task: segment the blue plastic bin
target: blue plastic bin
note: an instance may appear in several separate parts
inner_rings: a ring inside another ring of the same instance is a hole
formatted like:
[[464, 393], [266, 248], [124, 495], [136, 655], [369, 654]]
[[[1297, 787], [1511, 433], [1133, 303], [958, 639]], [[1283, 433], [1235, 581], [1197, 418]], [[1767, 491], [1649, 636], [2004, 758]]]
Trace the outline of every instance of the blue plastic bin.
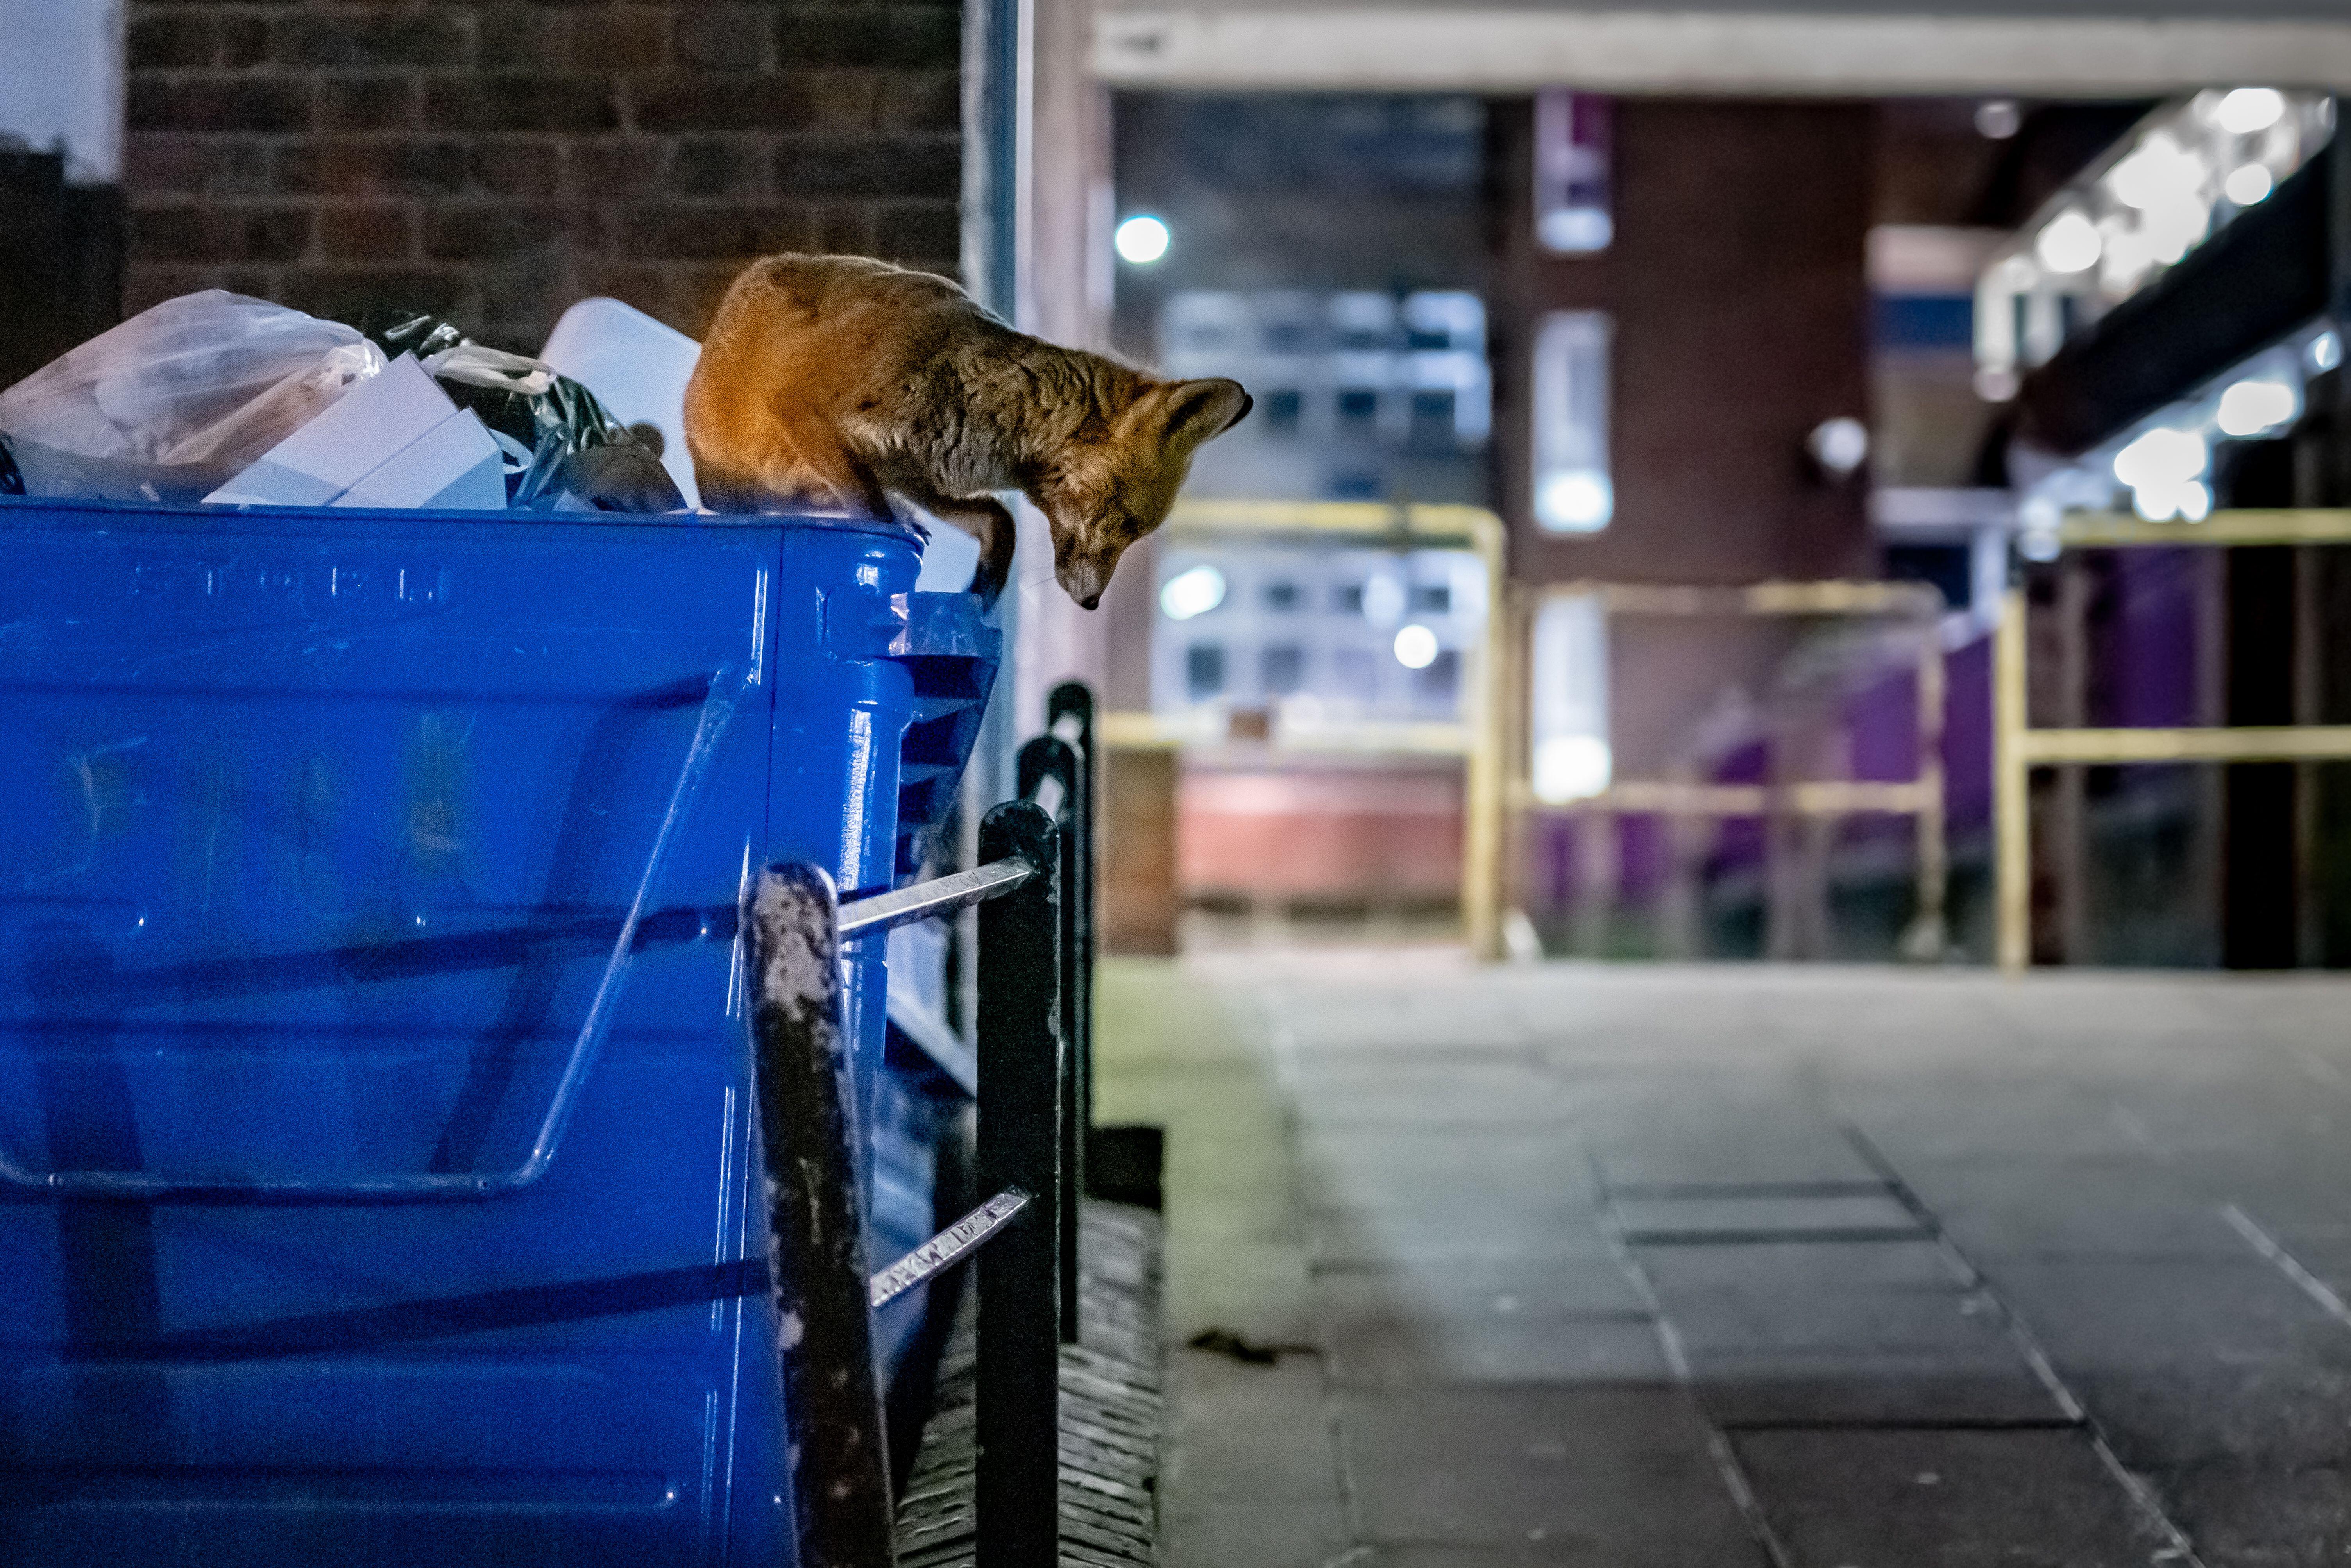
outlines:
[[[32, 1565], [761, 1564], [790, 1561], [779, 1408], [731, 906], [760, 862], [803, 858], [831, 867], [845, 896], [890, 885], [951, 792], [994, 674], [996, 643], [968, 596], [913, 593], [919, 546], [908, 533], [766, 518], [486, 520], [479, 514], [172, 510], [10, 501], [0, 511], [0, 1563]], [[914, 1051], [884, 1045], [883, 942], [852, 944], [848, 993], [862, 1080], [877, 1267], [929, 1232], [931, 1118], [953, 1093]], [[923, 1309], [910, 1301], [876, 1326], [894, 1363]]]

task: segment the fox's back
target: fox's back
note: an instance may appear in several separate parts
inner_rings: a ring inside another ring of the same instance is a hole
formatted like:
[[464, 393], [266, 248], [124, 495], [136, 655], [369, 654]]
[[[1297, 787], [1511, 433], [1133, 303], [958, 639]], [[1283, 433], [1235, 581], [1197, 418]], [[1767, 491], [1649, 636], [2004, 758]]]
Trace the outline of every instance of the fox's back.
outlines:
[[1010, 334], [946, 279], [860, 257], [786, 255], [767, 258], [744, 271], [723, 299], [707, 333], [689, 398], [702, 397], [704, 418], [724, 420], [726, 410], [715, 404], [759, 386], [789, 387], [796, 401], [842, 420], [902, 420], [919, 412], [903, 406], [909, 397], [924, 396], [940, 368], [984, 343]]

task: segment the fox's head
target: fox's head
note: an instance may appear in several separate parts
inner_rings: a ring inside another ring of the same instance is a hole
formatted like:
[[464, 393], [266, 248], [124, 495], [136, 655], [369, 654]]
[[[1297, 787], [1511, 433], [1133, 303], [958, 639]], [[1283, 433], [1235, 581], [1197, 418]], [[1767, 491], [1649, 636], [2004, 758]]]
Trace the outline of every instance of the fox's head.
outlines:
[[1057, 580], [1074, 601], [1090, 611], [1095, 607], [1125, 549], [1166, 519], [1197, 447], [1238, 423], [1252, 407], [1252, 399], [1238, 382], [1217, 378], [1171, 382], [1140, 382], [1131, 401], [1110, 420], [1106, 434], [1073, 444], [1040, 478], [1030, 497], [1050, 519]]

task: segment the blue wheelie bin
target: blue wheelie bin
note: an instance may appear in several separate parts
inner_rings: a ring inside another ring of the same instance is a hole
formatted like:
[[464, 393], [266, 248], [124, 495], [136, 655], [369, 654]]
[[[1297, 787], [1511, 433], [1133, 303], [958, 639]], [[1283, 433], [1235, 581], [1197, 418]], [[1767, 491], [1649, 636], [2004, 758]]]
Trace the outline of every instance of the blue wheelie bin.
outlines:
[[[919, 543], [904, 531], [789, 519], [146, 508], [15, 500], [0, 503], [0, 1563], [52, 1568], [789, 1563], [786, 1441], [733, 908], [760, 864], [804, 859], [830, 868], [845, 897], [891, 885], [950, 796], [994, 676], [997, 638], [967, 595], [914, 593]], [[931, 1153], [959, 1092], [884, 1027], [886, 968], [879, 937], [846, 955], [876, 1267], [930, 1231]], [[925, 1305], [917, 1292], [876, 1322], [885, 1375], [905, 1357]]]

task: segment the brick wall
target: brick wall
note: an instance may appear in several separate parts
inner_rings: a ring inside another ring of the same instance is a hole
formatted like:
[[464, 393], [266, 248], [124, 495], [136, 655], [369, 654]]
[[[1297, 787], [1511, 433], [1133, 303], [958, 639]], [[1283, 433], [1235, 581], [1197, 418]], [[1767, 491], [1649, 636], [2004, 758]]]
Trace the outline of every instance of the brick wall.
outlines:
[[221, 286], [333, 316], [382, 305], [439, 311], [486, 342], [532, 350], [567, 304], [588, 294], [612, 294], [697, 335], [723, 287], [746, 259], [785, 249], [866, 253], [954, 275], [958, 249], [959, 9], [953, 4], [537, 3], [359, 5], [321, 1], [133, 0], [129, 12], [128, 310], [194, 288]]

